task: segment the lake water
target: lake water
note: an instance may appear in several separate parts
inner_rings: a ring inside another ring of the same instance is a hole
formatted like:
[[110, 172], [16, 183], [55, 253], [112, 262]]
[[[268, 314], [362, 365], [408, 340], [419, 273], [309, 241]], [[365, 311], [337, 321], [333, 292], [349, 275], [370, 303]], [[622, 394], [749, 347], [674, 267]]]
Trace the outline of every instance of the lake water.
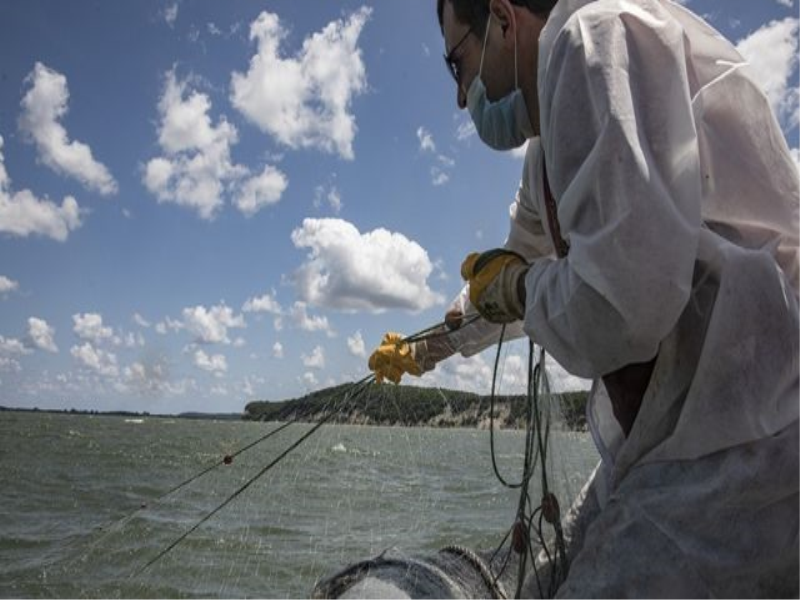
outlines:
[[[0, 597], [307, 597], [315, 582], [350, 563], [393, 547], [407, 553], [431, 552], [453, 542], [482, 550], [495, 548], [513, 522], [519, 492], [502, 487], [492, 472], [488, 431], [326, 425], [157, 562], [137, 575], [140, 568], [232, 494], [312, 426], [295, 424], [174, 493], [156, 501], [166, 491], [263, 435], [278, 424], [242, 422], [0, 412]], [[588, 434], [554, 433], [550, 480], [566, 507], [598, 460]], [[508, 480], [518, 480], [522, 464], [525, 432], [505, 431], [495, 434], [499, 467]]]

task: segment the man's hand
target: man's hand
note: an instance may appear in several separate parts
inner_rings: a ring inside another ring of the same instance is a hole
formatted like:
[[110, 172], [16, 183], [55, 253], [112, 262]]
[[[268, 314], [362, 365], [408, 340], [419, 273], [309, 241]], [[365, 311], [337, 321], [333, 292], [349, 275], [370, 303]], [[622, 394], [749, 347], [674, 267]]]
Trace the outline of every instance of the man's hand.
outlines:
[[525, 310], [524, 277], [530, 267], [521, 255], [505, 249], [495, 249], [480, 253], [473, 253], [467, 256], [461, 267], [462, 277], [469, 282], [469, 293], [471, 303], [486, 320], [496, 323], [508, 323], [523, 319]]
[[424, 341], [408, 343], [400, 341], [405, 337], [398, 333], [385, 333], [380, 345], [370, 356], [368, 364], [370, 369], [374, 372], [378, 383], [382, 383], [385, 378], [396, 384], [400, 382], [402, 375], [406, 373], [415, 376], [419, 376], [430, 368], [426, 363], [426, 345]]

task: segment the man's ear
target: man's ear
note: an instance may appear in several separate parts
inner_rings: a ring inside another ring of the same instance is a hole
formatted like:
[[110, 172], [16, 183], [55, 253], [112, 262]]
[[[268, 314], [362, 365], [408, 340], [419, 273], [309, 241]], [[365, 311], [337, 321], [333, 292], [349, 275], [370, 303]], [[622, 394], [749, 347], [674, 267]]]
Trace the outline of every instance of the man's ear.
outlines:
[[492, 20], [497, 22], [501, 29], [504, 40], [509, 40], [513, 41], [516, 28], [516, 17], [513, 5], [507, 0], [491, 0], [489, 8], [492, 16]]

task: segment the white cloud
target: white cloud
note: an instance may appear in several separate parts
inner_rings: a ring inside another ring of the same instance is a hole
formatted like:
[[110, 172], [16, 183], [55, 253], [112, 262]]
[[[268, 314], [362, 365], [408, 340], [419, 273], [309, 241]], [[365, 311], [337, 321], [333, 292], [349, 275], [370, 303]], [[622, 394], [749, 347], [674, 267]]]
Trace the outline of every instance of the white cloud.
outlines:
[[562, 392], [583, 390], [585, 391], [591, 389], [592, 381], [575, 376], [566, 371], [563, 367], [550, 357], [548, 357], [547, 366], [547, 372], [551, 390], [557, 393]]
[[178, 81], [174, 69], [167, 73], [164, 91], [159, 103], [161, 122], [159, 129], [159, 143], [165, 155], [150, 160], [145, 167], [143, 181], [148, 190], [161, 202], [173, 203], [195, 210], [202, 219], [213, 220], [224, 204], [226, 196], [230, 195], [234, 204], [247, 216], [251, 216], [267, 205], [277, 202], [288, 184], [285, 175], [273, 167], [266, 166], [261, 174], [249, 178], [250, 171], [245, 166], [233, 164], [231, 160], [231, 147], [238, 142], [238, 131], [222, 116], [214, 126], [209, 115], [211, 103], [207, 95], [188, 89], [187, 81]]
[[0, 231], [21, 237], [26, 237], [31, 234], [43, 235], [59, 241], [66, 241], [70, 231], [77, 229], [81, 225], [80, 210], [76, 201], [72, 196], [66, 196], [60, 207], [47, 199], [41, 200], [36, 198], [31, 191], [26, 189], [12, 194], [10, 187], [10, 180], [5, 169], [3, 151], [3, 139], [0, 135]]
[[442, 154], [438, 154], [437, 159], [441, 165], [445, 168], [451, 168], [455, 166], [455, 160], [447, 156]]
[[144, 338], [141, 333], [125, 332], [121, 332], [117, 335], [116, 333], [111, 339], [112, 343], [116, 346], [122, 346], [129, 348], [143, 347], [145, 344]]
[[96, 313], [86, 313], [84, 314], [75, 314], [72, 316], [74, 323], [74, 331], [81, 339], [90, 341], [96, 344], [113, 337], [113, 328], [103, 326], [103, 320], [101, 315]]
[[455, 355], [447, 360], [438, 364], [436, 369], [425, 374], [419, 379], [408, 377], [408, 382], [404, 377], [404, 383], [441, 387], [482, 394], [486, 393], [492, 377], [492, 368], [483, 355], [479, 355], [468, 358], [464, 358], [459, 355]]
[[430, 168], [431, 179], [433, 186], [438, 186], [446, 184], [449, 180], [449, 175], [446, 170], [455, 167], [455, 161], [451, 158], [445, 155], [436, 153], [436, 145], [433, 139], [432, 134], [423, 127], [418, 127], [416, 134], [420, 144], [420, 151], [424, 153], [436, 154], [437, 163]]
[[215, 396], [228, 397], [229, 393], [226, 387], [222, 385], [215, 385], [210, 388], [210, 394]]
[[194, 335], [198, 343], [218, 343], [229, 344], [228, 328], [242, 328], [246, 327], [243, 315], [235, 316], [231, 308], [222, 304], [208, 309], [202, 306], [197, 306], [183, 309], [183, 326]]
[[102, 375], [109, 377], [117, 377], [119, 373], [116, 355], [100, 348], [96, 348], [88, 341], [81, 346], [72, 346], [70, 353], [78, 362]]
[[106, 167], [94, 159], [89, 145], [76, 141], [69, 141], [66, 130], [58, 121], [67, 113], [69, 93], [65, 76], [38, 62], [25, 81], [30, 87], [22, 101], [22, 114], [20, 118], [20, 128], [35, 144], [42, 162], [56, 172], [75, 178], [83, 185], [104, 195], [117, 194], [118, 185]]
[[178, 3], [176, 2], [166, 7], [163, 14], [166, 22], [170, 28], [174, 27], [174, 24], [178, 16], [179, 8]]
[[55, 330], [45, 320], [34, 317], [28, 318], [28, 341], [35, 347], [53, 353], [58, 353], [58, 348], [54, 341]]
[[365, 344], [360, 330], [355, 332], [353, 336], [347, 338], [347, 342], [348, 348], [351, 354], [357, 357], [366, 357]]
[[318, 385], [318, 381], [316, 377], [313, 372], [305, 372], [302, 377], [302, 381], [304, 382], [308, 389], [312, 389]]
[[264, 207], [277, 203], [288, 186], [288, 181], [283, 172], [267, 164], [261, 174], [253, 177], [244, 183], [239, 194], [234, 201], [238, 209], [247, 217], [251, 217]]
[[[0, 370], [5, 371], [21, 372], [22, 368], [19, 362], [15, 359], [7, 357], [0, 356]], [[2, 384], [2, 380], [0, 380], [0, 384]]]
[[301, 227], [293, 231], [291, 238], [296, 247], [310, 249], [307, 260], [295, 274], [299, 295], [302, 299], [315, 305], [345, 310], [365, 310], [376, 312], [391, 308], [401, 308], [413, 311], [423, 310], [443, 302], [443, 297], [428, 287], [427, 280], [433, 268], [426, 251], [415, 242], [398, 233], [393, 233], [381, 228], [362, 234], [349, 222], [338, 219], [305, 219]]
[[310, 316], [307, 311], [307, 306], [305, 302], [300, 301], [296, 301], [290, 310], [290, 314], [295, 325], [303, 331], [314, 332], [318, 331], [325, 332], [329, 337], [333, 337], [334, 333], [329, 324], [327, 317], [323, 316]]
[[458, 124], [456, 133], [456, 137], [458, 141], [463, 141], [471, 137], [477, 133], [475, 126], [471, 119], [467, 118], [467, 119], [462, 121]]
[[425, 152], [436, 152], [436, 147], [431, 133], [421, 126], [417, 129], [416, 134], [420, 144], [420, 151]]
[[167, 73], [164, 92], [159, 102], [159, 111], [162, 119], [159, 131], [159, 144], [168, 156], [151, 159], [145, 167], [144, 184], [161, 202], [170, 202], [196, 210], [201, 218], [211, 220], [222, 206], [224, 187], [228, 182], [243, 175], [245, 168], [231, 164], [230, 148], [238, 139], [236, 128], [223, 118], [214, 127], [208, 114], [211, 104], [207, 96], [197, 92], [187, 93], [187, 83], [177, 81], [174, 69]]
[[138, 313], [134, 313], [133, 318], [134, 322], [141, 327], [146, 328], [152, 327], [151, 326], [151, 324]]
[[18, 282], [4, 276], [0, 276], [0, 295], [15, 291], [18, 289]]
[[263, 11], [250, 26], [250, 39], [258, 43], [258, 52], [251, 58], [247, 73], [234, 72], [231, 79], [230, 101], [239, 111], [262, 130], [291, 148], [317, 148], [331, 153], [338, 152], [343, 158], [353, 159], [352, 145], [357, 129], [354, 116], [348, 112], [353, 98], [367, 89], [366, 74], [360, 49], [357, 45], [360, 34], [371, 13], [371, 8], [363, 7], [344, 20], [337, 20], [305, 39], [300, 52], [293, 58], [282, 58], [279, 45], [288, 34], [276, 14]]
[[279, 342], [275, 342], [272, 349], [272, 357], [279, 359], [283, 358], [284, 354], [284, 350], [282, 344]]
[[275, 293], [273, 290], [271, 293], [248, 299], [242, 307], [242, 312], [264, 312], [277, 315], [282, 314], [282, 309], [275, 297]]
[[799, 172], [800, 172], [800, 149], [796, 148], [792, 148], [791, 150], [790, 148], [790, 153], [797, 167]]
[[774, 111], [782, 122], [788, 122], [790, 127], [796, 126], [800, 120], [798, 113], [800, 106], [800, 91], [790, 84], [792, 76], [797, 71], [798, 59], [797, 49], [800, 21], [792, 16], [781, 20], [772, 21], [737, 43], [737, 49], [752, 66], [750, 72], [753, 77], [762, 87]]
[[169, 383], [169, 370], [167, 362], [162, 358], [151, 358], [142, 362], [135, 362], [129, 367], [123, 368], [123, 381], [141, 394], [148, 395], [160, 395], [166, 392], [173, 391], [177, 391], [177, 387]]
[[0, 335], [0, 353], [7, 354], [30, 354], [31, 350], [25, 346], [22, 342], [17, 339], [11, 338], [6, 338]]
[[304, 366], [308, 368], [324, 369], [325, 365], [325, 360], [324, 349], [318, 345], [312, 351], [311, 355], [302, 354], [301, 359]]
[[[425, 374], [419, 379], [411, 377], [405, 383], [440, 387], [488, 395], [491, 389], [496, 348], [492, 348], [470, 358], [455, 355], [437, 365], [436, 369]], [[527, 368], [527, 342], [515, 342], [506, 346], [507, 352], [501, 358], [497, 394], [526, 394], [528, 377]], [[592, 381], [579, 378], [570, 374], [549, 356], [546, 363], [546, 370], [551, 390], [557, 392], [584, 390], [590, 389]]]
[[339, 214], [343, 206], [340, 192], [335, 185], [331, 185], [327, 190], [325, 186], [320, 185], [315, 188], [315, 194], [313, 204], [315, 208], [322, 208], [323, 200], [327, 202], [335, 214]]
[[208, 355], [201, 349], [196, 350], [193, 358], [195, 366], [216, 376], [220, 376], [228, 371], [227, 361], [225, 356], [221, 354]]
[[247, 376], [241, 386], [242, 394], [247, 398], [251, 398], [255, 396], [255, 389], [253, 385], [253, 381]]
[[332, 188], [328, 193], [327, 197], [329, 204], [335, 213], [337, 214], [341, 211], [342, 205], [341, 196], [336, 188]]
[[788, 8], [792, 8], [793, 6], [793, 0], [776, 0], [778, 4]]
[[161, 335], [165, 335], [169, 330], [176, 332], [186, 329], [186, 325], [180, 321], [171, 319], [170, 317], [166, 317], [165, 320], [160, 322], [155, 325], [155, 329], [157, 333]]
[[440, 186], [446, 184], [449, 180], [449, 175], [440, 168], [435, 166], [431, 168], [431, 181], [434, 186]]
[[177, 332], [186, 329], [186, 325], [182, 321], [176, 320], [171, 319], [170, 317], [166, 317], [164, 321], [158, 322], [155, 326], [155, 330], [158, 334], [162, 335], [166, 335], [168, 331]]

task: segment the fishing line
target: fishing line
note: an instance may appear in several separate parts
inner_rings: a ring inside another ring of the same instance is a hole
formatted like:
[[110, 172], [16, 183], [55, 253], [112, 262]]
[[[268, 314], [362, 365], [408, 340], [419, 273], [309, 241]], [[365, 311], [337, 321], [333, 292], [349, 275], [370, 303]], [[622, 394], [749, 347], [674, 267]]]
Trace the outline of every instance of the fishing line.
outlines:
[[[131, 520], [142, 511], [147, 510], [161, 503], [168, 497], [198, 479], [223, 465], [230, 464], [235, 457], [270, 438], [298, 420], [296, 417], [274, 429], [231, 454], [227, 455], [163, 493], [147, 502], [142, 502], [140, 506], [128, 514], [112, 522], [99, 526], [104, 532], [101, 536], [89, 543], [81, 554], [64, 564], [64, 568], [68, 568], [82, 559], [110, 536]], [[81, 544], [78, 540], [75, 544]]]
[[188, 485], [199, 478], [222, 465], [231, 463], [232, 459], [266, 440], [299, 420], [296, 418], [283, 423], [278, 427], [231, 454], [228, 454], [223, 458], [201, 471], [175, 486], [155, 499], [154, 502], [157, 502]]
[[[296, 415], [295, 417], [254, 440], [233, 453], [229, 454], [168, 490], [152, 500], [119, 519], [101, 527], [106, 530], [100, 537], [90, 542], [80, 554], [62, 566], [67, 570], [76, 563], [82, 560], [106, 539], [126, 524], [142, 511], [149, 509], [165, 500], [166, 498], [200, 478], [223, 465], [230, 464], [234, 458], [261, 443], [302, 419], [302, 415]], [[354, 386], [364, 382], [372, 377], [371, 375], [353, 384]], [[329, 406], [323, 406], [321, 410], [326, 411]], [[335, 410], [328, 418], [336, 414]], [[332, 404], [335, 399], [327, 403]]]
[[[275, 466], [293, 450], [312, 435], [337, 414], [335, 409], [322, 418], [309, 430], [220, 504], [153, 558], [130, 577], [136, 577], [164, 556], [197, 529], [236, 498], [267, 472]], [[398, 344], [422, 341], [449, 334], [444, 321], [401, 339]], [[363, 393], [371, 383], [375, 382], [375, 376], [371, 374], [354, 384], [343, 398], [342, 403], [353, 401]], [[169, 494], [186, 485], [198, 477], [224, 463], [224, 461], [211, 466], [203, 472], [170, 490]], [[480, 316], [476, 314], [468, 319], [462, 326], [467, 325], [477, 320]], [[288, 426], [291, 422], [284, 424], [281, 428]], [[248, 447], [251, 447], [259, 442], [257, 441]], [[328, 407], [323, 407], [323, 412]], [[299, 419], [299, 414], [295, 419]]]
[[[256, 481], [280, 462], [292, 451], [312, 435], [338, 413], [332, 411], [317, 422], [314, 426], [258, 472], [226, 499], [175, 540], [157, 555], [138, 570], [132, 574], [130, 578], [136, 577], [164, 556], [192, 533], [246, 490]], [[361, 394], [374, 380], [374, 376], [370, 375], [355, 383], [349, 391], [353, 392], [352, 396], [348, 395], [344, 400], [351, 400]]]
[[[223, 508], [279, 462], [287, 455], [309, 437], [315, 433], [322, 425], [335, 417], [338, 411], [332, 410], [306, 433], [223, 502], [204, 517], [196, 524], [132, 576], [138, 575], [162, 557], [200, 526]], [[162, 495], [159, 499], [167, 496], [223, 464], [228, 464], [230, 459], [263, 441], [279, 431], [300, 420], [302, 416], [298, 414], [291, 420], [245, 447], [186, 480]], [[402, 339], [399, 343], [406, 343], [430, 339], [450, 333], [443, 321]], [[343, 403], [355, 400], [376, 378], [371, 374], [354, 383], [342, 399]], [[476, 314], [467, 319], [463, 325], [468, 325], [481, 316]], [[321, 412], [326, 412], [335, 401], [331, 400], [321, 408]]]
[[[528, 399], [534, 401], [528, 403], [528, 417], [526, 427], [525, 463], [522, 480], [518, 483], [509, 483], [500, 475], [496, 460], [494, 442], [494, 409], [497, 374], [505, 329], [503, 325], [501, 332], [492, 384], [490, 415], [490, 438], [493, 468], [498, 479], [508, 488], [523, 488], [518, 513], [518, 521], [528, 525], [524, 542], [532, 552], [530, 530], [533, 526], [535, 516], [539, 511], [539, 538], [547, 552], [541, 532], [541, 506], [528, 517], [525, 504], [533, 505], [526, 489], [533, 473], [538, 456], [542, 456], [542, 463], [544, 471], [544, 454], [540, 420], [541, 414], [536, 403], [538, 388], [538, 369], [532, 369], [533, 343], [529, 349], [529, 368]], [[229, 496], [129, 577], [135, 578], [156, 563], [195, 531], [239, 496], [327, 423], [340, 413], [340, 409], [357, 400], [375, 380], [375, 374], [371, 374], [352, 384], [343, 395], [336, 395], [316, 410], [321, 416], [318, 422]], [[223, 464], [229, 463], [232, 458], [254, 446], [299, 420], [301, 416], [297, 413], [294, 418], [272, 431], [165, 492], [157, 501], [188, 485], [195, 480]], [[417, 342], [448, 335], [450, 331], [443, 322], [401, 339], [398, 344]], [[523, 550], [520, 560], [519, 580], [517, 591], [518, 598], [524, 576], [526, 554]], [[469, 325], [478, 319], [481, 315], [472, 315], [461, 326]], [[510, 557], [510, 550], [496, 579], [505, 571]], [[493, 555], [492, 561], [514, 529], [507, 534]], [[532, 438], [534, 434], [534, 421], [539, 439], [538, 447]], [[541, 586], [537, 572], [537, 585]], [[543, 481], [546, 487], [546, 475]]]
[[[397, 344], [425, 341], [450, 335], [452, 331], [445, 321], [424, 329], [414, 334], [408, 336], [400, 340]], [[476, 313], [465, 317], [459, 328], [466, 327], [481, 318], [480, 314]]]

